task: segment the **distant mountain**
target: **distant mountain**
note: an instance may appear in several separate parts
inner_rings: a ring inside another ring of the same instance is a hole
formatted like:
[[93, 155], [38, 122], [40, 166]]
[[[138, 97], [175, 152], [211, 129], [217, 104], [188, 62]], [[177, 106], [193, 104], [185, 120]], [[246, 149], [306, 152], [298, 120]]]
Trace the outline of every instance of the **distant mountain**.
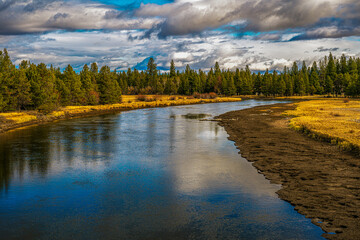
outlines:
[[[136, 64], [136, 65], [132, 67], [132, 69], [136, 69], [140, 71], [143, 71], [147, 70], [147, 65], [149, 61], [150, 58], [154, 58], [156, 64], [156, 58], [151, 56], [147, 58], [146, 58], [141, 62]], [[169, 71], [169, 68], [166, 68], [158, 66], [157, 69], [161, 71]]]
[[[145, 58], [142, 62], [136, 64], [132, 69], [136, 69], [140, 71], [145, 70], [147, 70], [147, 65], [149, 61], [149, 60], [151, 57], [147, 57], [149, 58]], [[154, 58], [154, 60], [157, 60], [153, 57], [151, 58]]]

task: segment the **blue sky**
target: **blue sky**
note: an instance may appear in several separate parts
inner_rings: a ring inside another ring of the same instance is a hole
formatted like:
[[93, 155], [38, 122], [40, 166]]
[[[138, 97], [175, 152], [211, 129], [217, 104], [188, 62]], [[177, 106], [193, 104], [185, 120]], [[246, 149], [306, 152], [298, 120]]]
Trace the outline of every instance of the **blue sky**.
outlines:
[[170, 61], [174, 59], [176, 66], [181, 70], [188, 64], [193, 68], [207, 70], [218, 61], [221, 67], [227, 69], [244, 68], [247, 64], [254, 70], [274, 69], [279, 70], [295, 61], [306, 61], [308, 64], [323, 57], [331, 51], [336, 56], [343, 54], [350, 56], [360, 56], [360, 2], [356, 0], [291, 0], [149, 0], [145, 1], [135, 0], [116, 1], [112, 0], [16, 0], [0, 0], [0, 48], [7, 48], [16, 65], [24, 59], [37, 63], [42, 62], [63, 68], [69, 63], [79, 70], [85, 65], [95, 61], [100, 65], [109, 65], [112, 69], [125, 70], [130, 67], [141, 66], [144, 60], [153, 55], [160, 69], [168, 69]]
[[138, 0], [125, 0], [121, 1], [115, 0], [98, 0], [100, 1], [95, 1], [93, 2], [98, 2], [109, 5], [113, 5], [116, 6], [117, 9], [126, 10], [131, 9], [138, 8], [142, 5], [140, 4], [151, 4], [149, 3], [161, 5], [175, 2], [171, 0], [148, 0], [144, 1]]

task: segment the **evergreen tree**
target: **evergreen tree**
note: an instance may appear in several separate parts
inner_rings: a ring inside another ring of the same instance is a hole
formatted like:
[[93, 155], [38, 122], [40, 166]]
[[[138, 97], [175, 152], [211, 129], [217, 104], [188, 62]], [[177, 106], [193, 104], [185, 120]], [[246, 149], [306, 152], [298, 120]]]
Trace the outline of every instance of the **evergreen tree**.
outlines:
[[116, 103], [121, 102], [121, 95], [120, 88], [116, 79], [116, 74], [115, 74], [111, 72], [109, 67], [107, 66], [103, 66], [100, 71], [99, 74], [99, 78], [98, 82], [99, 86], [100, 103], [103, 104], [112, 104]]
[[30, 106], [31, 102], [31, 85], [29, 81], [26, 76], [25, 69], [20, 69], [22, 70], [17, 71], [17, 75], [15, 79], [15, 85], [16, 87], [14, 95], [14, 99], [16, 99], [17, 103], [17, 109], [20, 110], [24, 110], [28, 108]]
[[157, 92], [156, 91], [156, 88], [158, 84], [157, 81], [158, 81], [157, 76], [157, 65], [154, 60], [153, 58], [150, 58], [148, 62], [147, 69], [147, 86], [149, 86], [153, 88], [153, 93]]
[[175, 64], [173, 60], [171, 60], [170, 73], [170, 77], [173, 78], [176, 76], [176, 71]]
[[259, 94], [263, 93], [262, 90], [262, 78], [260, 73], [258, 73], [255, 79], [254, 89], [255, 93], [255, 94]]
[[336, 75], [336, 78], [334, 82], [334, 91], [336, 95], [336, 97], [342, 93], [343, 92], [343, 88], [344, 76], [342, 73]]
[[56, 90], [55, 86], [56, 78], [54, 72], [48, 70], [44, 63], [39, 63], [41, 64], [37, 65], [32, 64], [27, 71], [27, 75], [31, 85], [32, 98], [31, 100], [34, 105], [34, 107], [44, 112], [44, 113], [48, 113], [52, 111], [58, 107], [59, 96]]
[[96, 88], [96, 80], [95, 82], [92, 78], [92, 73], [86, 63], [80, 73], [80, 79], [83, 92], [84, 90], [84, 95], [86, 102], [86, 104], [91, 105], [95, 105], [99, 103], [99, 95]]
[[66, 86], [70, 89], [70, 104], [75, 105], [80, 105], [85, 104], [84, 91], [83, 93], [82, 87], [82, 83], [79, 76], [76, 74], [71, 65], [68, 65], [65, 69], [63, 74], [63, 78]]
[[333, 88], [334, 86], [332, 78], [331, 78], [329, 74], [326, 79], [325, 85], [324, 89], [326, 94], [332, 94], [333, 92]]
[[311, 68], [310, 74], [309, 85], [309, 93], [312, 95], [316, 93], [320, 93], [321, 91], [320, 87], [318, 71], [316, 62], [314, 62]]
[[328, 77], [330, 77], [330, 79], [327, 78], [326, 81], [326, 89], [327, 93], [332, 93], [332, 90], [333, 84], [336, 79], [336, 66], [334, 60], [334, 59], [331, 53], [330, 54], [328, 60], [327, 68], [327, 72], [326, 72]]
[[340, 65], [341, 73], [344, 74], [348, 72], [347, 62], [346, 57], [343, 53], [340, 59]]

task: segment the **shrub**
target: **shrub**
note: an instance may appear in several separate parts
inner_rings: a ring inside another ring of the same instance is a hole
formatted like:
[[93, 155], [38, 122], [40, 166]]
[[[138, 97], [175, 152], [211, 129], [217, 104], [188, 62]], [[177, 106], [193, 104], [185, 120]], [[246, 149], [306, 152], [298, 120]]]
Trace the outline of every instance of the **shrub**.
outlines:
[[173, 101], [177, 99], [175, 96], [173, 96], [168, 99], [172, 101]]
[[138, 95], [137, 98], [138, 101], [146, 101], [147, 97], [144, 95]]
[[156, 101], [156, 97], [147, 96], [145, 99], [146, 102], [151, 102]]
[[209, 92], [210, 99], [216, 99], [218, 96], [216, 93], [212, 92], [210, 94]]
[[154, 95], [155, 100], [158, 101], [162, 101], [162, 97], [160, 95], [156, 95], [155, 97]]
[[203, 97], [202, 95], [196, 92], [193, 94], [193, 96], [195, 99], [199, 99]]

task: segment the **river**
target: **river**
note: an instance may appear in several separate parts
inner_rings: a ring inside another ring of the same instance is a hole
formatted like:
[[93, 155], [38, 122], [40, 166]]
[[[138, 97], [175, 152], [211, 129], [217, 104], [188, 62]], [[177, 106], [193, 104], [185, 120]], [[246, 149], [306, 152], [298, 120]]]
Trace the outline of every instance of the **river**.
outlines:
[[249, 163], [239, 155], [234, 143], [228, 140], [226, 131], [214, 121], [203, 121], [226, 112], [273, 103], [276, 101], [247, 100], [241, 102], [208, 104], [137, 110], [107, 115], [69, 120], [17, 130], [0, 136], [0, 239], [321, 239], [322, 230], [296, 211], [290, 204], [278, 198], [275, 192], [280, 189], [279, 185], [272, 184]]

